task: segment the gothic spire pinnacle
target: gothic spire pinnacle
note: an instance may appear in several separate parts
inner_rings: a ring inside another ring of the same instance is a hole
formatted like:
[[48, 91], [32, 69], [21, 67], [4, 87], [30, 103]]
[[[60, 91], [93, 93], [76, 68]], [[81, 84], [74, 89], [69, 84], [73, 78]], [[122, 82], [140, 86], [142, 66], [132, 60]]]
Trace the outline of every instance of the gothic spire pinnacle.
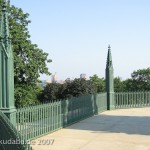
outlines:
[[4, 2], [2, 6], [2, 12], [0, 20], [0, 35], [1, 39], [3, 39], [4, 46], [7, 47], [8, 47], [10, 35], [9, 32], [8, 20], [7, 7], [6, 0], [4, 0]]
[[107, 99], [107, 109], [110, 110], [115, 108], [114, 97], [114, 77], [113, 72], [114, 72], [112, 63], [111, 48], [109, 44], [108, 49], [107, 61], [106, 70], [106, 83], [105, 81], [106, 85]]
[[108, 45], [108, 49], [107, 62], [107, 67], [112, 67], [112, 62], [111, 49], [110, 45]]
[[6, 1], [4, 0], [2, 7], [2, 11], [6, 11]]
[[8, 19], [7, 4], [8, 1], [4, 0], [4, 2], [2, 6], [0, 18], [0, 57], [1, 66], [0, 69], [0, 83], [3, 83], [1, 84], [0, 85], [0, 111], [1, 109], [3, 113], [7, 115], [11, 122], [15, 124], [16, 120], [16, 118], [11, 114], [15, 114], [16, 108], [15, 110], [14, 97], [14, 63], [12, 47], [10, 38], [9, 29]]

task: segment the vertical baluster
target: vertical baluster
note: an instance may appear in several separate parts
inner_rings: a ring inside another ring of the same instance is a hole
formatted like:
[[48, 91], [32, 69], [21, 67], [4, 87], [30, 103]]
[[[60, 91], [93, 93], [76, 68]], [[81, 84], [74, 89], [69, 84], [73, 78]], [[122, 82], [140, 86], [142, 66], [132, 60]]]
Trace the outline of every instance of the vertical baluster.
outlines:
[[132, 101], [132, 107], [134, 107], [134, 103], [133, 96], [133, 92], [131, 93]]
[[50, 113], [50, 117], [49, 122], [50, 126], [50, 130], [52, 133], [52, 102], [50, 105], [50, 111], [49, 109]]
[[122, 109], [122, 104], [123, 106], [122, 101], [122, 93], [120, 93], [120, 100], [121, 106], [120, 106]]
[[62, 99], [60, 102], [60, 128], [64, 127], [62, 125], [63, 123], [62, 118], [63, 120], [62, 115], [63, 117], [62, 110], [62, 104], [61, 106]]
[[59, 100], [57, 103], [57, 131], [59, 128]]
[[136, 102], [136, 92], [133, 92], [133, 97], [134, 105], [135, 109], [137, 107]]
[[127, 108], [129, 108], [129, 97], [127, 91], [126, 93], [127, 104]]
[[33, 108], [32, 106], [31, 110], [30, 114], [31, 112], [30, 116], [31, 114], [30, 118], [31, 116], [30, 129], [30, 134], [31, 132], [30, 137], [31, 139], [32, 135], [34, 138], [35, 134], [34, 131], [35, 133], [35, 127], [33, 121], [34, 116], [33, 115]]
[[141, 92], [139, 92], [139, 94], [140, 106], [141, 108], [143, 105], [143, 101], [141, 96]]
[[117, 93], [117, 108], [120, 108], [120, 95], [121, 94]]
[[26, 112], [26, 117], [25, 115], [26, 119], [25, 118], [26, 126], [26, 141], [28, 139], [29, 135], [28, 136], [29, 132], [29, 124], [28, 126], [29, 122], [29, 115], [30, 107]]
[[143, 101], [142, 96], [142, 92], [139, 92], [141, 103], [141, 107], [143, 107]]
[[42, 125], [41, 123], [42, 129], [42, 136], [44, 134], [45, 128], [45, 103], [42, 107]]
[[48, 112], [49, 104], [47, 104], [46, 109], [46, 133], [48, 133], [49, 132], [48, 127], [48, 123], [49, 117]]
[[150, 92], [147, 92], [147, 96], [148, 106], [150, 106]]
[[124, 91], [123, 94], [123, 99], [124, 103], [124, 107], [125, 109], [127, 104], [126, 101], [126, 96]]
[[54, 117], [55, 125], [55, 131], [56, 129], [57, 125], [56, 121], [57, 121], [56, 115], [57, 117], [57, 106], [55, 101], [54, 113]]
[[126, 107], [126, 99], [124, 91], [123, 93], [123, 103], [125, 109]]
[[115, 93], [116, 97], [116, 107], [118, 110], [119, 106], [118, 108], [119, 104], [119, 100], [118, 95], [119, 97], [118, 93]]
[[46, 104], [44, 104], [43, 111], [43, 125], [44, 123], [43, 128], [43, 134], [47, 133], [46, 132], [46, 110], [45, 112], [46, 108]]
[[23, 136], [25, 140], [25, 108], [23, 111]]
[[137, 107], [139, 107], [138, 94], [138, 92], [136, 92], [136, 96], [135, 100], [136, 98], [136, 103]]
[[38, 131], [38, 135], [41, 135], [41, 124], [40, 126], [41, 122], [42, 110], [40, 106], [39, 108], [38, 119], [37, 117], [38, 120], [36, 122]]
[[150, 106], [150, 92], [148, 92], [148, 106]]
[[52, 103], [52, 131], [54, 131], [54, 103]]
[[33, 134], [36, 138], [37, 134], [38, 136], [39, 130], [37, 122], [39, 114], [39, 106], [35, 107], [37, 108], [32, 108], [32, 119], [33, 129], [34, 133], [33, 131], [34, 134]]
[[47, 132], [50, 132], [49, 126], [50, 124], [49, 125], [50, 119], [50, 113], [49, 112], [50, 108], [50, 104], [48, 104], [47, 109]]
[[146, 108], [147, 104], [147, 94], [144, 90], [143, 94], [144, 94], [145, 106]]

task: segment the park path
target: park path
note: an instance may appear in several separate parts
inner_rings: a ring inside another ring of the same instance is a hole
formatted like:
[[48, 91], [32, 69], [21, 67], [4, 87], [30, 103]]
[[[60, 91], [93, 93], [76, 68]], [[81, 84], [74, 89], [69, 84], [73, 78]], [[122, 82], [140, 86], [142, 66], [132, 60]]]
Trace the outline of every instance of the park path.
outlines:
[[[68, 127], [47, 135], [34, 140], [34, 144], [32, 145], [33, 149], [34, 150], [150, 150], [150, 108], [136, 108], [132, 109], [124, 109], [109, 111], [104, 112], [100, 114], [84, 120], [72, 125]], [[43, 140], [49, 140], [54, 142], [49, 145], [37, 145]]]

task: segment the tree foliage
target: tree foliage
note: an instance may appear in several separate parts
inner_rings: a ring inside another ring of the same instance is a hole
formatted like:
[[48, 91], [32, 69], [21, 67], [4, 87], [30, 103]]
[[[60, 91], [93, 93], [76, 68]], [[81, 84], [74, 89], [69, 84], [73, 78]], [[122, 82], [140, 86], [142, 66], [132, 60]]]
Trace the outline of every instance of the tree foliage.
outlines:
[[96, 90], [95, 86], [91, 81], [83, 79], [76, 79], [72, 81], [68, 81], [63, 84], [53, 83], [51, 84], [47, 84], [43, 91], [41, 95], [41, 101], [43, 102], [54, 101], [66, 99], [71, 99], [73, 97], [78, 97], [84, 95], [88, 95], [96, 92]]
[[140, 69], [132, 72], [134, 73], [131, 74], [131, 78], [127, 79], [123, 81], [122, 81], [118, 78], [119, 79], [115, 78], [114, 80], [115, 84], [115, 91], [119, 92], [124, 91], [149, 91], [150, 89], [150, 68], [145, 68], [147, 69]]
[[99, 78], [96, 74], [90, 77], [90, 81], [96, 86], [96, 92], [98, 93], [106, 91], [105, 90], [105, 79], [103, 78]]
[[123, 81], [122, 81], [120, 77], [115, 77], [114, 80], [114, 91], [117, 92], [123, 92], [125, 90], [125, 86]]
[[[37, 86], [35, 87], [34, 88], [32, 87], [23, 85], [21, 86], [19, 86], [15, 88], [15, 96], [16, 100], [15, 98], [16, 104], [17, 109], [19, 107], [26, 107], [31, 105], [35, 105], [40, 103], [39, 101], [40, 95], [42, 91], [42, 88]], [[34, 89], [32, 89], [31, 91], [31, 87], [32, 88]]]
[[[147, 69], [140, 69], [136, 71], [134, 71], [131, 75], [132, 79], [131, 84], [132, 88], [132, 90], [137, 91], [146, 91], [150, 90], [150, 68], [145, 68]], [[127, 88], [131, 88], [131, 87], [127, 87]]]
[[70, 95], [69, 94], [74, 97], [78, 97], [84, 95], [92, 94], [92, 93], [96, 92], [95, 89], [94, 85], [91, 81], [83, 79], [76, 79], [74, 80], [67, 85], [67, 91], [64, 91], [66, 95]]

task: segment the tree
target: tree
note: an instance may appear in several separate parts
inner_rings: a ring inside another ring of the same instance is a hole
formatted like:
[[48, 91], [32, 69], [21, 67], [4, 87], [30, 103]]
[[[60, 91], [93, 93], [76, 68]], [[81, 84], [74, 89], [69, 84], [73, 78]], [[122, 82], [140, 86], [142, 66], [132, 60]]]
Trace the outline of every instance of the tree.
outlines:
[[77, 97], [85, 95], [89, 95], [90, 94], [95, 93], [95, 88], [93, 83], [92, 85], [92, 82], [88, 80], [82, 79], [74, 79], [73, 82], [72, 81], [69, 87], [70, 88], [67, 88], [69, 92], [70, 95], [72, 95], [72, 97]]
[[139, 90], [145, 91], [150, 90], [150, 68], [145, 68], [147, 69], [140, 69], [136, 71], [135, 71], [131, 74], [133, 85], [135, 91], [141, 91]]
[[134, 86], [133, 85], [133, 79], [125, 79], [127, 80], [123, 81], [124, 87], [124, 89], [126, 92], [131, 91], [136, 91]]
[[96, 90], [95, 86], [91, 81], [83, 79], [75, 79], [72, 81], [68, 81], [63, 84], [53, 83], [55, 84], [51, 83], [53, 84], [47, 84], [47, 85], [44, 89], [41, 95], [41, 101], [44, 102], [48, 102], [67, 99], [71, 99], [72, 97], [76, 97], [92, 94], [96, 92]]
[[[48, 59], [48, 54], [42, 51], [44, 50], [40, 49], [39, 49], [37, 45], [32, 43], [30, 39], [30, 35], [28, 29], [28, 25], [31, 21], [28, 19], [29, 15], [28, 13], [24, 13], [22, 9], [8, 4], [8, 9], [9, 17], [8, 15], [10, 33], [12, 37], [12, 41], [14, 57], [14, 70], [15, 90], [15, 97], [17, 104], [20, 101], [30, 101], [31, 104], [32, 102], [32, 98], [29, 100], [28, 97], [24, 96], [17, 96], [20, 95], [18, 91], [22, 90], [22, 92], [29, 93], [25, 95], [32, 95], [32, 90], [35, 91], [37, 87], [36, 88], [36, 84], [38, 81], [39, 76], [40, 78], [40, 74], [45, 74], [50, 75], [50, 73], [48, 70], [47, 63], [50, 63], [51, 61], [52, 60]], [[3, 0], [0, 0], [0, 10], [3, 3]], [[27, 90], [26, 92], [24, 91]]]
[[105, 90], [105, 82], [104, 78], [99, 78], [96, 74], [90, 77], [90, 81], [95, 85], [97, 89], [97, 93], [104, 92]]
[[126, 89], [125, 88], [124, 84], [120, 77], [115, 77], [114, 80], [114, 91], [117, 92], [122, 92]]
[[61, 84], [55, 83], [50, 83], [52, 84], [47, 84], [44, 89], [43, 91], [40, 100], [41, 98], [41, 102], [50, 102], [59, 100], [59, 91], [61, 87]]
[[125, 89], [125, 91], [149, 91], [150, 89], [150, 68], [145, 68], [147, 69], [140, 69], [132, 72], [134, 73], [131, 74], [131, 78], [127, 79], [124, 81], [123, 82]]
[[19, 87], [15, 88], [15, 92], [16, 96], [15, 94], [16, 98], [15, 101], [17, 109], [19, 107], [26, 107], [30, 105], [35, 105], [40, 103], [39, 100], [40, 95], [42, 91], [42, 88], [38, 86], [34, 87], [35, 88], [31, 90], [32, 87], [23, 85], [21, 86], [17, 86]]

